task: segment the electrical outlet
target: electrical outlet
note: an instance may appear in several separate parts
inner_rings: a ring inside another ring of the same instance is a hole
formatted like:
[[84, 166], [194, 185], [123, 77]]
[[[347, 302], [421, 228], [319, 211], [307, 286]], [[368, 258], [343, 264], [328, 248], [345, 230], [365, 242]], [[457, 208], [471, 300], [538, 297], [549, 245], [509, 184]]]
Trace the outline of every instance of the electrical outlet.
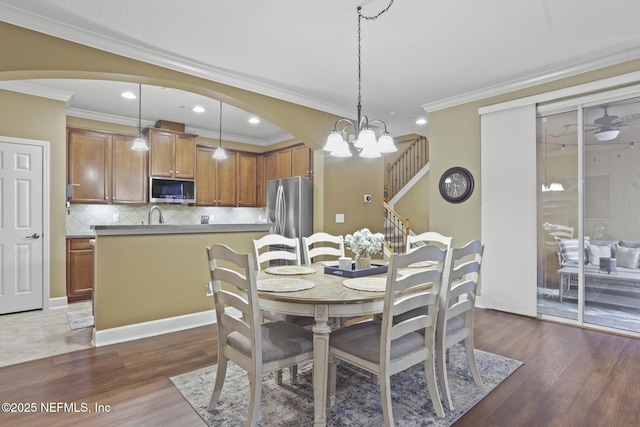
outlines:
[[115, 223], [119, 223], [120, 221], [120, 214], [118, 213], [114, 213], [113, 216], [113, 222]]
[[210, 282], [205, 285], [206, 291], [206, 296], [213, 296], [213, 294], [212, 283]]
[[364, 197], [364, 202], [369, 203], [372, 201], [372, 196], [367, 194], [365, 194]]

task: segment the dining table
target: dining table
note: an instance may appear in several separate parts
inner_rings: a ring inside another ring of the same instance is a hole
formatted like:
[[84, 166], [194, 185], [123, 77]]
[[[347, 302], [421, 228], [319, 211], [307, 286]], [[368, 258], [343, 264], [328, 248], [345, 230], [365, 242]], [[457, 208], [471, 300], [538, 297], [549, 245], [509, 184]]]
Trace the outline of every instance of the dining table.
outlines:
[[351, 278], [340, 275], [340, 271], [332, 271], [339, 274], [325, 274], [326, 263], [320, 262], [306, 265], [269, 267], [257, 272], [258, 300], [261, 309], [289, 315], [314, 317], [315, 323], [312, 327], [314, 356], [313, 363], [314, 426], [326, 426], [329, 350], [329, 338], [332, 328], [328, 320], [335, 318], [350, 318], [382, 313], [385, 293], [386, 273], [358, 278]]

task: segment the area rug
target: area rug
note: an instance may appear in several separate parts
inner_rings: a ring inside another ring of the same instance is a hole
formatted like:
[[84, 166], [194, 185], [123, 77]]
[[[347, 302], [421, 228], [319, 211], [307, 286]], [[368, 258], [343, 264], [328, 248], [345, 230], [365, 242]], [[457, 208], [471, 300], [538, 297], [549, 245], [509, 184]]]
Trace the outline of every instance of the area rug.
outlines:
[[94, 326], [94, 318], [92, 312], [92, 307], [87, 307], [80, 310], [68, 311], [66, 314], [69, 324], [71, 330], [74, 330], [86, 328]]
[[[449, 426], [481, 400], [523, 364], [519, 361], [490, 353], [476, 350], [478, 367], [483, 380], [483, 387], [474, 383], [467, 365], [463, 347], [459, 345], [451, 349], [448, 375], [454, 410], [445, 410], [445, 418], [436, 418], [428, 393], [422, 363], [392, 377], [393, 414], [396, 425], [405, 427], [432, 426]], [[208, 426], [244, 426], [247, 418], [249, 389], [248, 377], [245, 371], [230, 362], [220, 400], [215, 411], [210, 413], [206, 410], [214, 383], [216, 367], [212, 366], [169, 378]], [[300, 364], [298, 384], [292, 385], [285, 372], [282, 385], [276, 385], [274, 373], [264, 375], [262, 385], [262, 396], [259, 412], [259, 427], [313, 425], [312, 362]], [[327, 426], [384, 426], [379, 386], [372, 383], [368, 375], [346, 363], [341, 363], [338, 368], [336, 406], [327, 409]]]

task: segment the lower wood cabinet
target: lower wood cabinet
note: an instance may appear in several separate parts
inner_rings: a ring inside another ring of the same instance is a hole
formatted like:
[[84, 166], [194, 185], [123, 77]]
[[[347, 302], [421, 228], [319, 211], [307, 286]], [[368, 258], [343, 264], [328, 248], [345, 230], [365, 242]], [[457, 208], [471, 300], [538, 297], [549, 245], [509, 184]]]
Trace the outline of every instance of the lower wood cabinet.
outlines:
[[90, 299], [92, 298], [93, 282], [93, 248], [88, 238], [74, 238], [66, 240], [67, 265], [67, 296], [68, 302], [72, 302]]

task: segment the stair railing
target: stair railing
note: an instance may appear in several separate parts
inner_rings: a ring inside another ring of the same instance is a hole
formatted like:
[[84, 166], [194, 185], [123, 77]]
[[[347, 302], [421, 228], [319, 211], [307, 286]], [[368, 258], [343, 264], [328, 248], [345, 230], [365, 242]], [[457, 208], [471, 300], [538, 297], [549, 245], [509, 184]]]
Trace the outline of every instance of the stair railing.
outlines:
[[387, 202], [393, 198], [429, 161], [428, 139], [423, 136], [418, 136], [393, 162], [388, 164], [386, 169], [385, 186], [385, 199]]
[[410, 223], [409, 218], [403, 218], [384, 201], [384, 225], [386, 245], [387, 246], [385, 252], [396, 253], [405, 253], [407, 238], [410, 230]]

